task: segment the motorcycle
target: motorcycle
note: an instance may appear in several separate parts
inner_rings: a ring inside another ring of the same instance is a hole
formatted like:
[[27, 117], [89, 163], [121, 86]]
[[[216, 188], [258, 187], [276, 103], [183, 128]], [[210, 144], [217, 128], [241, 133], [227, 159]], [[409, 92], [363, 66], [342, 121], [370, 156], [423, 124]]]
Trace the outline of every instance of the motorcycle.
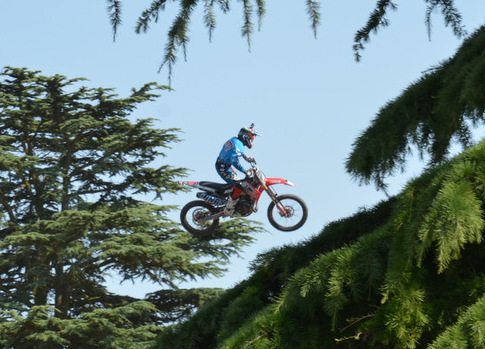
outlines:
[[[308, 210], [305, 202], [298, 196], [291, 194], [278, 195], [271, 186], [278, 184], [282, 184], [294, 187], [293, 183], [285, 179], [279, 178], [267, 178], [256, 165], [256, 161], [252, 160], [249, 172], [244, 180], [240, 181], [239, 185], [244, 188], [235, 207], [236, 217], [246, 217], [253, 213], [258, 211], [258, 202], [263, 192], [267, 193], [271, 200], [267, 210], [267, 217], [272, 226], [281, 231], [294, 231], [303, 226], [308, 216]], [[224, 210], [226, 203], [236, 186], [231, 184], [224, 184], [206, 181], [180, 181], [179, 184], [202, 190], [196, 194], [198, 200], [189, 202], [181, 210], [180, 217], [182, 226], [189, 232], [197, 236], [205, 236], [211, 233], [217, 228], [220, 218], [235, 217], [226, 214]]]

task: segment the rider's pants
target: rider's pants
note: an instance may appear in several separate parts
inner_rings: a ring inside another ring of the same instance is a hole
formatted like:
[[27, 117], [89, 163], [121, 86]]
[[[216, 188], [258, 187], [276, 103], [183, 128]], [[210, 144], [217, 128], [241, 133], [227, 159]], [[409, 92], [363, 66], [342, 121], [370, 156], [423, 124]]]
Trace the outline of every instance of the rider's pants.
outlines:
[[229, 165], [218, 159], [215, 165], [216, 170], [221, 177], [223, 179], [229, 184], [236, 186], [231, 196], [234, 199], [238, 198], [243, 191], [243, 190], [239, 183], [241, 181], [233, 167], [233, 166]]

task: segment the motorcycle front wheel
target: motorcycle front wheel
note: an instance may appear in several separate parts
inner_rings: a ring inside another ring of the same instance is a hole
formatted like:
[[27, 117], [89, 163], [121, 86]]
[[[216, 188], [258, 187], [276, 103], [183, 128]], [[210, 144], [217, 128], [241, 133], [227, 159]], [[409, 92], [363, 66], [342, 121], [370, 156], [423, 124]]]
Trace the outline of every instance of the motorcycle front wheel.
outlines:
[[268, 219], [272, 226], [281, 231], [293, 231], [299, 229], [306, 222], [308, 214], [308, 210], [305, 202], [299, 196], [288, 194], [287, 194], [277, 196], [276, 202], [271, 202], [268, 208]]
[[214, 231], [218, 225], [220, 219], [208, 220], [206, 218], [216, 213], [217, 209], [212, 206], [204, 201], [192, 201], [185, 205], [182, 209], [180, 214], [181, 222], [182, 226], [190, 233], [196, 236], [206, 236]]

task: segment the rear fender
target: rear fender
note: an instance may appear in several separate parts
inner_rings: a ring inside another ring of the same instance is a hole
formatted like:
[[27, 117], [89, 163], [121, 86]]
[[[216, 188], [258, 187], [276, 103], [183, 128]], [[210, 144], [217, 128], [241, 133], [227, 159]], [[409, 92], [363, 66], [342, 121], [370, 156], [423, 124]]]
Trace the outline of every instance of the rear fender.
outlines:
[[178, 184], [181, 185], [193, 187], [198, 188], [200, 188], [199, 182], [197, 181], [179, 181]]

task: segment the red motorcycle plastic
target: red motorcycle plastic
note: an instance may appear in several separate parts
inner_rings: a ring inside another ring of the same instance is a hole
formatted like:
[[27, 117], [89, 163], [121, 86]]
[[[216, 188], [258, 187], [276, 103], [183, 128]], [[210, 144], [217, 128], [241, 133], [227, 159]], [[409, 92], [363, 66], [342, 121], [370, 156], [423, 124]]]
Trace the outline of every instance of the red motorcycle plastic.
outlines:
[[[266, 191], [271, 199], [267, 212], [268, 219], [272, 226], [281, 231], [293, 231], [302, 227], [308, 217], [308, 210], [306, 204], [300, 197], [290, 194], [278, 195], [271, 186], [278, 184], [283, 184], [294, 187], [293, 183], [285, 179], [279, 178], [267, 178], [255, 165], [252, 161], [249, 175], [239, 185], [243, 186], [245, 190], [240, 196], [235, 208], [236, 217], [246, 217], [258, 210], [258, 202], [262, 193]], [[191, 201], [182, 208], [180, 216], [183, 227], [189, 232], [195, 235], [204, 236], [214, 231], [217, 227], [221, 218], [235, 216], [227, 216], [224, 211], [227, 200], [237, 186], [206, 181], [187, 181], [178, 183], [202, 190], [195, 195], [202, 200]]]

